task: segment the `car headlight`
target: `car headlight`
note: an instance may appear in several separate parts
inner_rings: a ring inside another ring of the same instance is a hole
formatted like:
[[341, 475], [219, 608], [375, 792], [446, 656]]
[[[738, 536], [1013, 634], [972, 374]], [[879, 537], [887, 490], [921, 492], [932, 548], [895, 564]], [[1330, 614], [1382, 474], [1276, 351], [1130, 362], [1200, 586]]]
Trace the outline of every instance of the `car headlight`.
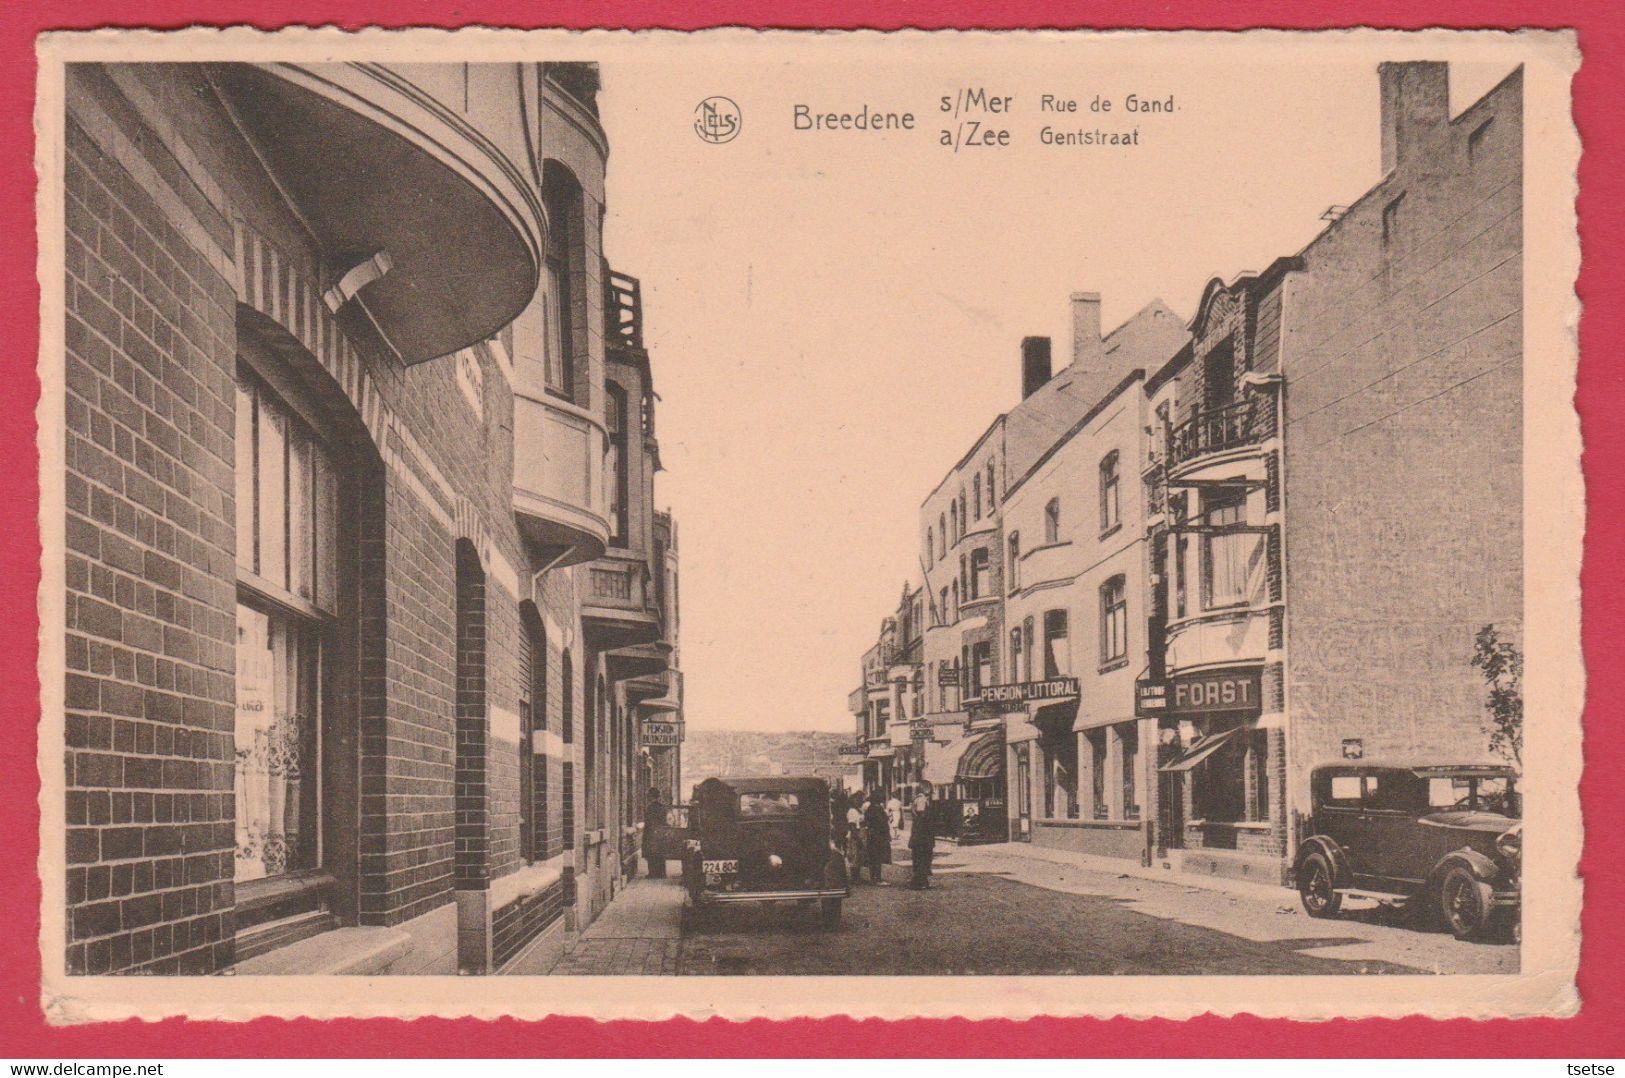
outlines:
[[687, 852], [694, 853], [699, 853], [701, 849], [701, 844], [699, 840], [695, 839], [687, 839], [685, 842], [685, 848]]
[[769, 866], [774, 869], [778, 869], [782, 867], [783, 861], [779, 855], [775, 854], [771, 854], [768, 859]]
[[1499, 836], [1496, 840], [1495, 846], [1497, 851], [1515, 871], [1519, 868], [1521, 857], [1521, 825], [1510, 829]]

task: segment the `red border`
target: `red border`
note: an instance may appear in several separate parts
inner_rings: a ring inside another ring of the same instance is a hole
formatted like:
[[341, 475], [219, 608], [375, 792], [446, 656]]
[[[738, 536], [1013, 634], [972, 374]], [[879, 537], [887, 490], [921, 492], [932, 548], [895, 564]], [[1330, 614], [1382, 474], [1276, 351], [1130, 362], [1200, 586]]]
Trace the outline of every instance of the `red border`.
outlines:
[[879, 28], [1108, 26], [1237, 28], [1346, 26], [1577, 27], [1585, 63], [1574, 83], [1576, 116], [1584, 144], [1579, 205], [1584, 261], [1578, 292], [1585, 303], [1578, 396], [1591, 508], [1583, 574], [1585, 651], [1590, 681], [1583, 802], [1594, 825], [1622, 803], [1617, 785], [1625, 760], [1606, 702], [1625, 698], [1625, 663], [1612, 645], [1625, 627], [1625, 544], [1620, 527], [1625, 496], [1625, 383], [1615, 354], [1625, 345], [1619, 298], [1624, 295], [1625, 177], [1619, 109], [1625, 21], [1605, 0], [1301, 0], [1185, 0], [1118, 0], [1108, 11], [1016, 0], [983, 7], [959, 0], [877, 3], [835, 0], [776, 5], [763, 0], [719, 0], [651, 5], [573, 0], [539, 8], [522, 0], [462, 0], [450, 12], [380, 0], [79, 0], [73, 3], [14, 2], [0, 23], [0, 188], [7, 242], [0, 246], [0, 320], [18, 393], [0, 411], [0, 477], [0, 532], [14, 537], [0, 555], [0, 712], [12, 718], [0, 748], [0, 815], [8, 841], [0, 845], [0, 923], [14, 928], [0, 936], [0, 1055], [59, 1059], [88, 1057], [650, 1055], [679, 1056], [1191, 1056], [1625, 1056], [1625, 1008], [1618, 969], [1625, 966], [1619, 900], [1625, 847], [1619, 827], [1591, 827], [1581, 864], [1587, 891], [1580, 984], [1585, 1006], [1575, 1019], [1478, 1022], [1416, 1019], [1321, 1023], [1203, 1018], [1188, 1022], [1042, 1019], [1025, 1022], [799, 1020], [779, 1023], [665, 1022], [378, 1020], [130, 1023], [61, 1029], [45, 1026], [38, 1004], [38, 910], [35, 740], [25, 734], [38, 707], [35, 595], [38, 584], [37, 482], [34, 413], [38, 318], [31, 155], [34, 82], [33, 35], [47, 29], [192, 25], [205, 10], [214, 25], [533, 25], [697, 28], [718, 25]]

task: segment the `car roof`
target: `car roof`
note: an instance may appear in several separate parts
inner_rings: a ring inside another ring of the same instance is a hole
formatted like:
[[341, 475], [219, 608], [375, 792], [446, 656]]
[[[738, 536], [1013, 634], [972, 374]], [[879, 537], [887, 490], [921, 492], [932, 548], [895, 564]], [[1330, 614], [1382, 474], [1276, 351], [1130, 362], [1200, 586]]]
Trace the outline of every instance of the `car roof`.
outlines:
[[1423, 762], [1389, 759], [1355, 760], [1319, 765], [1313, 769], [1313, 773], [1358, 772], [1379, 770], [1396, 771], [1408, 771], [1419, 776], [1434, 775], [1461, 775], [1496, 776], [1516, 774], [1515, 768], [1505, 764], [1483, 763], [1440, 763], [1436, 761]]
[[706, 780], [701, 785], [715, 784], [729, 788], [738, 793], [797, 792], [806, 792], [816, 787], [827, 791], [827, 783], [824, 779], [813, 776], [802, 777], [776, 776], [733, 778], [724, 779], [714, 777]]

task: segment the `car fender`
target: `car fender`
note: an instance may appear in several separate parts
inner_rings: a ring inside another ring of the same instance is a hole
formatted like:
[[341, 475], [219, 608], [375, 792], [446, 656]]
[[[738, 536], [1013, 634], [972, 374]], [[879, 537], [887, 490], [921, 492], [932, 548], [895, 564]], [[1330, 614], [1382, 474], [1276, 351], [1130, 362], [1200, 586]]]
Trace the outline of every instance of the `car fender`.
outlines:
[[1435, 865], [1426, 882], [1426, 889], [1431, 890], [1437, 888], [1451, 868], [1460, 865], [1466, 867], [1475, 877], [1484, 882], [1493, 884], [1501, 874], [1500, 868], [1493, 859], [1470, 847], [1464, 847], [1446, 855]]
[[1303, 840], [1300, 844], [1294, 865], [1294, 884], [1298, 879], [1304, 862], [1310, 854], [1318, 852], [1326, 856], [1332, 867], [1334, 874], [1333, 887], [1349, 887], [1352, 877], [1351, 865], [1347, 854], [1335, 840], [1323, 835], [1315, 835]]
[[849, 886], [847, 861], [843, 852], [832, 843], [829, 849], [824, 872], [825, 881], [827, 886], [834, 886], [845, 887]]

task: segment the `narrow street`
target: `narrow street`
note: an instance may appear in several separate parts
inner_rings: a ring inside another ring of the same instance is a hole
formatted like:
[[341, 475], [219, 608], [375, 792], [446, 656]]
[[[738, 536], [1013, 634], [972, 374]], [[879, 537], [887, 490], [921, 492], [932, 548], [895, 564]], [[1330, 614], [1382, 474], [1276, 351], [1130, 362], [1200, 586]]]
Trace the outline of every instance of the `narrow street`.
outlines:
[[634, 881], [550, 972], [559, 975], [862, 975], [1355, 974], [1514, 973], [1519, 965], [1517, 947], [1503, 943], [1463, 943], [1442, 932], [1416, 929], [1401, 915], [1374, 907], [1348, 909], [1339, 919], [1315, 920], [1304, 915], [1293, 891], [1247, 884], [1200, 888], [1179, 879], [1153, 880], [1011, 846], [953, 847], [939, 848], [934, 886], [928, 892], [909, 891], [906, 850], [885, 871], [886, 886], [856, 885], [838, 932], [823, 932], [814, 911], [793, 906], [743, 906], [721, 909], [704, 928], [685, 935], [678, 927], [683, 892], [677, 879]]

